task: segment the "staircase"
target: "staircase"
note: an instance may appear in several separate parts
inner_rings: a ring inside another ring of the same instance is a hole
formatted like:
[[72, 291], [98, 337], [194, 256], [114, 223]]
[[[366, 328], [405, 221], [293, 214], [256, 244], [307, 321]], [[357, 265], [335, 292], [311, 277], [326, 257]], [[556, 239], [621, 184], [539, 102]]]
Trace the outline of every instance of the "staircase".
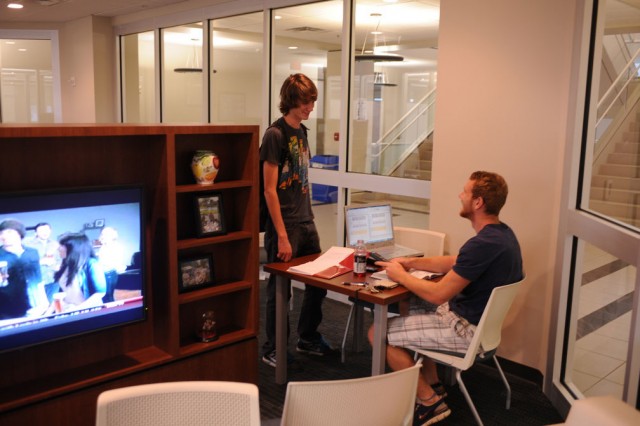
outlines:
[[434, 88], [421, 99], [378, 140], [372, 146], [376, 147], [375, 153], [372, 157], [372, 170], [377, 174], [423, 180], [430, 180], [433, 142], [434, 118], [436, 89]]
[[433, 133], [431, 133], [409, 156], [391, 175], [395, 177], [401, 177], [419, 180], [431, 180], [433, 147]]
[[626, 128], [619, 140], [612, 143], [601, 164], [594, 167], [594, 173], [592, 177], [589, 209], [633, 226], [640, 226], [640, 112], [637, 106], [626, 124]]

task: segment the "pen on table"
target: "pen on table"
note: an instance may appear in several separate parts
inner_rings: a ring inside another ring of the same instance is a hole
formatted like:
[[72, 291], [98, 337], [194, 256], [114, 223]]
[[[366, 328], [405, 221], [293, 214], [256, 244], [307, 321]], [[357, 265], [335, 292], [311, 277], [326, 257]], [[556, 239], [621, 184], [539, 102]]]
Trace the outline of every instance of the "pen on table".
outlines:
[[350, 282], [346, 281], [341, 283], [344, 285], [348, 285], [361, 286], [366, 286], [369, 284], [366, 282]]

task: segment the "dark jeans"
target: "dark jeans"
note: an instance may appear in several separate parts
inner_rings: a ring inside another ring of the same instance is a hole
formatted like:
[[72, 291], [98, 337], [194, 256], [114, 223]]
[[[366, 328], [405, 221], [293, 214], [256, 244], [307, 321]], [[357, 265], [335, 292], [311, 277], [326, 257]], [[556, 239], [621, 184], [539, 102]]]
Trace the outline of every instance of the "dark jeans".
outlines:
[[[322, 320], [322, 303], [327, 293], [326, 290], [311, 286], [305, 286], [304, 296], [301, 308], [297, 331], [300, 338], [309, 341], [318, 340], [321, 336], [317, 329]], [[306, 255], [320, 253], [319, 236], [314, 222], [299, 223], [286, 229], [294, 258]], [[276, 296], [276, 276], [271, 273], [267, 285], [265, 331], [267, 339], [262, 348], [264, 355], [275, 349]], [[267, 263], [277, 262], [278, 240], [272, 221], [267, 221], [264, 242], [267, 253]], [[290, 295], [290, 287], [287, 287], [287, 294]], [[290, 331], [287, 325], [288, 336]]]
[[105, 271], [106, 285], [106, 290], [105, 295], [102, 299], [104, 303], [113, 302], [114, 300], [114, 292], [117, 285], [118, 280], [119, 276], [116, 270]]

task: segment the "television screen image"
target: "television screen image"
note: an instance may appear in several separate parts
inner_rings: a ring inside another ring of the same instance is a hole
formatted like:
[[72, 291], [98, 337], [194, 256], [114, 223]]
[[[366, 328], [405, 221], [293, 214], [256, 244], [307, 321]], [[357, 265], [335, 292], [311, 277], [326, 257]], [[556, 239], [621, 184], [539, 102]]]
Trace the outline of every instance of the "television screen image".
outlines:
[[142, 187], [83, 188], [70, 190], [0, 194], [0, 352], [139, 321], [146, 319], [146, 306], [144, 296], [144, 270], [143, 193]]

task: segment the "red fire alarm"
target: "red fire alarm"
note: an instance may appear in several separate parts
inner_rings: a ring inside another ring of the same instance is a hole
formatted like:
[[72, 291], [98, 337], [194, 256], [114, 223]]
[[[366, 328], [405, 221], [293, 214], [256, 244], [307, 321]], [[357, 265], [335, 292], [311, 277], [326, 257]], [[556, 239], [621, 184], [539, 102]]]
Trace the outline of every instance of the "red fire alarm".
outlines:
[[334, 132], [333, 139], [335, 141], [339, 141], [339, 132]]

